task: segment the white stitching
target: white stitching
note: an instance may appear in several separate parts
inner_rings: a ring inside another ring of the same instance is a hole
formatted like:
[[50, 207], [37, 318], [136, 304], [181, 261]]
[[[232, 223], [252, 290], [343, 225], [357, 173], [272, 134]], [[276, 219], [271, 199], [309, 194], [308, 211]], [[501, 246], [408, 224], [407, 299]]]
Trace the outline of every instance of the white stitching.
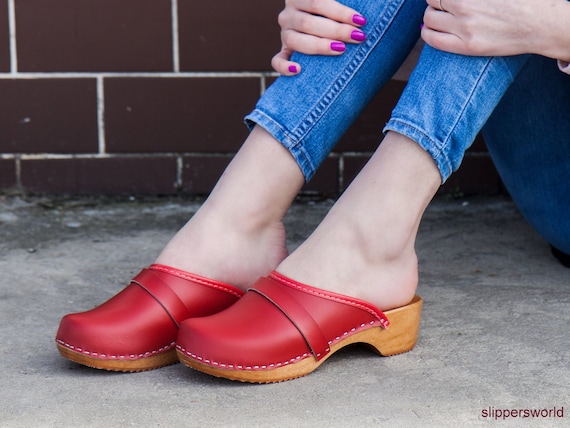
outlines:
[[119, 359], [123, 360], [126, 359], [133, 360], [143, 358], [147, 358], [163, 352], [171, 350], [175, 347], [175, 341], [166, 346], [160, 348], [156, 350], [149, 351], [142, 353], [138, 354], [122, 355], [108, 355], [104, 353], [100, 353], [92, 351], [88, 351], [80, 347], [76, 347], [60, 339], [56, 339], [56, 342], [65, 347], [79, 353], [96, 358], [105, 359]]
[[[284, 362], [271, 363], [266, 365], [258, 366], [260, 365], [252, 366], [235, 365], [231, 364], [218, 362], [210, 360], [186, 350], [185, 348], [180, 345], [176, 345], [176, 348], [193, 359], [207, 364], [233, 369], [235, 368], [239, 370], [261, 370], [278, 367], [299, 361], [313, 355], [310, 353], [305, 353], [301, 355]], [[368, 325], [363, 323], [358, 327], [354, 327], [340, 336], [337, 336], [334, 340], [328, 341], [329, 347], [324, 352], [325, 354], [330, 352], [330, 345], [343, 339], [351, 333], [353, 333]], [[373, 325], [377, 322], [381, 323], [381, 321], [372, 321], [368, 324]], [[316, 358], [320, 357], [321, 354], [317, 354]]]
[[266, 370], [270, 368], [278, 367], [299, 361], [313, 355], [309, 353], [304, 353], [304, 354], [293, 358], [288, 361], [277, 363], [273, 363], [266, 365], [261, 365], [247, 366], [222, 363], [215, 361], [210, 360], [200, 356], [188, 351], [180, 345], [176, 345], [177, 349], [193, 359], [202, 362], [212, 365], [230, 369], [247, 370], [249, 371], [254, 370]]
[[308, 288], [292, 281], [276, 273], [271, 273], [270, 277], [291, 287], [299, 290], [308, 294], [315, 295], [319, 297], [324, 298], [353, 306], [366, 311], [377, 318], [380, 322], [383, 328], [387, 328], [389, 324], [389, 320], [383, 316], [383, 312], [379, 313], [371, 307], [352, 300], [344, 299], [328, 294], [324, 291], [318, 291], [314, 289]]
[[168, 267], [161, 265], [154, 264], [149, 267], [150, 270], [155, 270], [177, 276], [183, 279], [191, 281], [213, 288], [226, 292], [239, 298], [243, 296], [243, 292], [239, 292], [231, 288], [229, 288], [220, 283], [216, 282], [208, 281], [207, 279], [203, 278], [181, 271], [174, 269], [169, 269]]

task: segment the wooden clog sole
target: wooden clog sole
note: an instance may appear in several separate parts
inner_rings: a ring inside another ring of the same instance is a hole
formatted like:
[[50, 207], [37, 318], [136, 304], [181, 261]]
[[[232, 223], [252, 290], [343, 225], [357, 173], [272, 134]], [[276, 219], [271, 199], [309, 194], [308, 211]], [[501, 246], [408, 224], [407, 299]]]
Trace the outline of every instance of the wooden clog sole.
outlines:
[[150, 357], [135, 359], [106, 359], [94, 358], [74, 351], [56, 342], [58, 350], [62, 356], [76, 363], [84, 365], [93, 368], [111, 371], [124, 372], [138, 372], [150, 370], [178, 363], [178, 360], [175, 349], [156, 355]]

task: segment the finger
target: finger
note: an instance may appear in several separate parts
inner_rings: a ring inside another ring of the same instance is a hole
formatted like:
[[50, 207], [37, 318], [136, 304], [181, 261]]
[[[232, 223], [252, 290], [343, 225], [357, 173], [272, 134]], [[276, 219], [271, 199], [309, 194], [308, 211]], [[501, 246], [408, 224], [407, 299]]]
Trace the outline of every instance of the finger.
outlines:
[[428, 6], [437, 11], [440, 12], [450, 13], [450, 9], [452, 1], [453, 0], [426, 0]]
[[315, 15], [319, 15], [341, 23], [349, 24], [358, 26], [362, 26], [366, 24], [366, 18], [354, 9], [344, 5], [334, 0], [297, 0], [293, 2], [298, 10], [302, 10]]
[[457, 54], [478, 56], [481, 54], [476, 51], [467, 43], [458, 36], [456, 34], [443, 32], [434, 30], [426, 26], [424, 26], [421, 32], [421, 37], [426, 43], [434, 48], [444, 51]]
[[313, 14], [297, 11], [291, 13], [287, 12], [282, 13], [279, 17], [279, 23], [284, 33], [288, 30], [307, 34], [331, 40], [340, 41], [347, 43], [362, 43], [366, 38], [365, 33], [357, 26], [340, 23], [325, 17], [312, 15]]
[[458, 35], [462, 28], [459, 25], [460, 21], [457, 17], [450, 13], [443, 13], [439, 10], [435, 9], [429, 5], [424, 14], [423, 20], [424, 26], [431, 30], [444, 33], [454, 34]]
[[454, 36], [447, 33], [442, 33], [434, 30], [426, 26], [422, 27], [421, 34], [421, 38], [429, 45], [437, 49], [446, 51], [450, 51], [450, 47], [452, 46], [452, 43], [449, 39]]
[[439, 10], [439, 5], [438, 0], [426, 0], [426, 1], [428, 5], [428, 10], [430, 7], [435, 10]]
[[290, 61], [290, 59], [292, 52], [285, 49], [283, 49], [272, 58], [271, 65], [274, 70], [282, 75], [287, 76], [292, 76], [300, 73], [301, 69], [300, 65], [298, 63]]
[[321, 55], [332, 56], [341, 55], [346, 50], [346, 46], [343, 42], [326, 38], [318, 37], [313, 35], [301, 33], [296, 31], [289, 30], [282, 32], [282, 41], [287, 50], [294, 51], [309, 55]]
[[489, 54], [488, 50], [481, 49], [481, 46], [466, 29], [466, 25], [462, 24], [461, 15], [454, 15], [451, 13], [443, 13], [429, 5], [424, 14], [424, 26], [422, 29], [421, 36], [424, 41], [431, 46], [437, 49], [453, 53], [465, 55], [478, 56]]

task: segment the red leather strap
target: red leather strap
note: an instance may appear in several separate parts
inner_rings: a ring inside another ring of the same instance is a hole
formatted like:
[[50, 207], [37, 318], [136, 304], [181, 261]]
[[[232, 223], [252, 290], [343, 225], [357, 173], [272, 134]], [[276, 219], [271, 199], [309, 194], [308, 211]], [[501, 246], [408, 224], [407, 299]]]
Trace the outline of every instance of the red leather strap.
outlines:
[[320, 327], [307, 310], [294, 298], [288, 292], [289, 289], [278, 282], [270, 278], [260, 278], [255, 284], [255, 288], [251, 288], [247, 291], [252, 291], [264, 297], [284, 314], [298, 330], [316, 359], [320, 360], [326, 356], [330, 351], [329, 344]]
[[180, 323], [191, 315], [187, 308], [178, 296], [168, 285], [168, 283], [161, 278], [161, 274], [148, 269], [143, 269], [140, 273], [131, 280], [131, 282], [141, 287], [153, 297], [165, 310], [177, 327], [180, 327]]
[[241, 289], [225, 283], [186, 272], [169, 266], [158, 264], [153, 264], [147, 269], [154, 271], [163, 272], [170, 275], [173, 275], [186, 281], [189, 281], [195, 284], [205, 286], [215, 290], [225, 292], [238, 298], [242, 297], [244, 293]]
[[391, 324], [385, 314], [378, 308], [365, 301], [344, 295], [312, 287], [305, 284], [299, 283], [274, 271], [268, 276], [271, 278], [282, 284], [308, 294], [353, 307], [368, 312], [385, 330]]

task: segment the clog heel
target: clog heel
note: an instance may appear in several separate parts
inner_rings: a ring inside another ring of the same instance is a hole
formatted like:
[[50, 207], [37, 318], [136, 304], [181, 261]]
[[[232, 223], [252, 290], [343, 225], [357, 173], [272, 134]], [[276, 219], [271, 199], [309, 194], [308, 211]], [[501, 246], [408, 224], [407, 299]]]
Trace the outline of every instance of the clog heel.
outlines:
[[422, 299], [417, 295], [405, 306], [384, 312], [386, 316], [390, 321], [390, 328], [383, 330], [367, 330], [359, 342], [367, 345], [381, 355], [386, 357], [401, 354], [409, 351], [413, 349], [418, 339], [422, 305]]

